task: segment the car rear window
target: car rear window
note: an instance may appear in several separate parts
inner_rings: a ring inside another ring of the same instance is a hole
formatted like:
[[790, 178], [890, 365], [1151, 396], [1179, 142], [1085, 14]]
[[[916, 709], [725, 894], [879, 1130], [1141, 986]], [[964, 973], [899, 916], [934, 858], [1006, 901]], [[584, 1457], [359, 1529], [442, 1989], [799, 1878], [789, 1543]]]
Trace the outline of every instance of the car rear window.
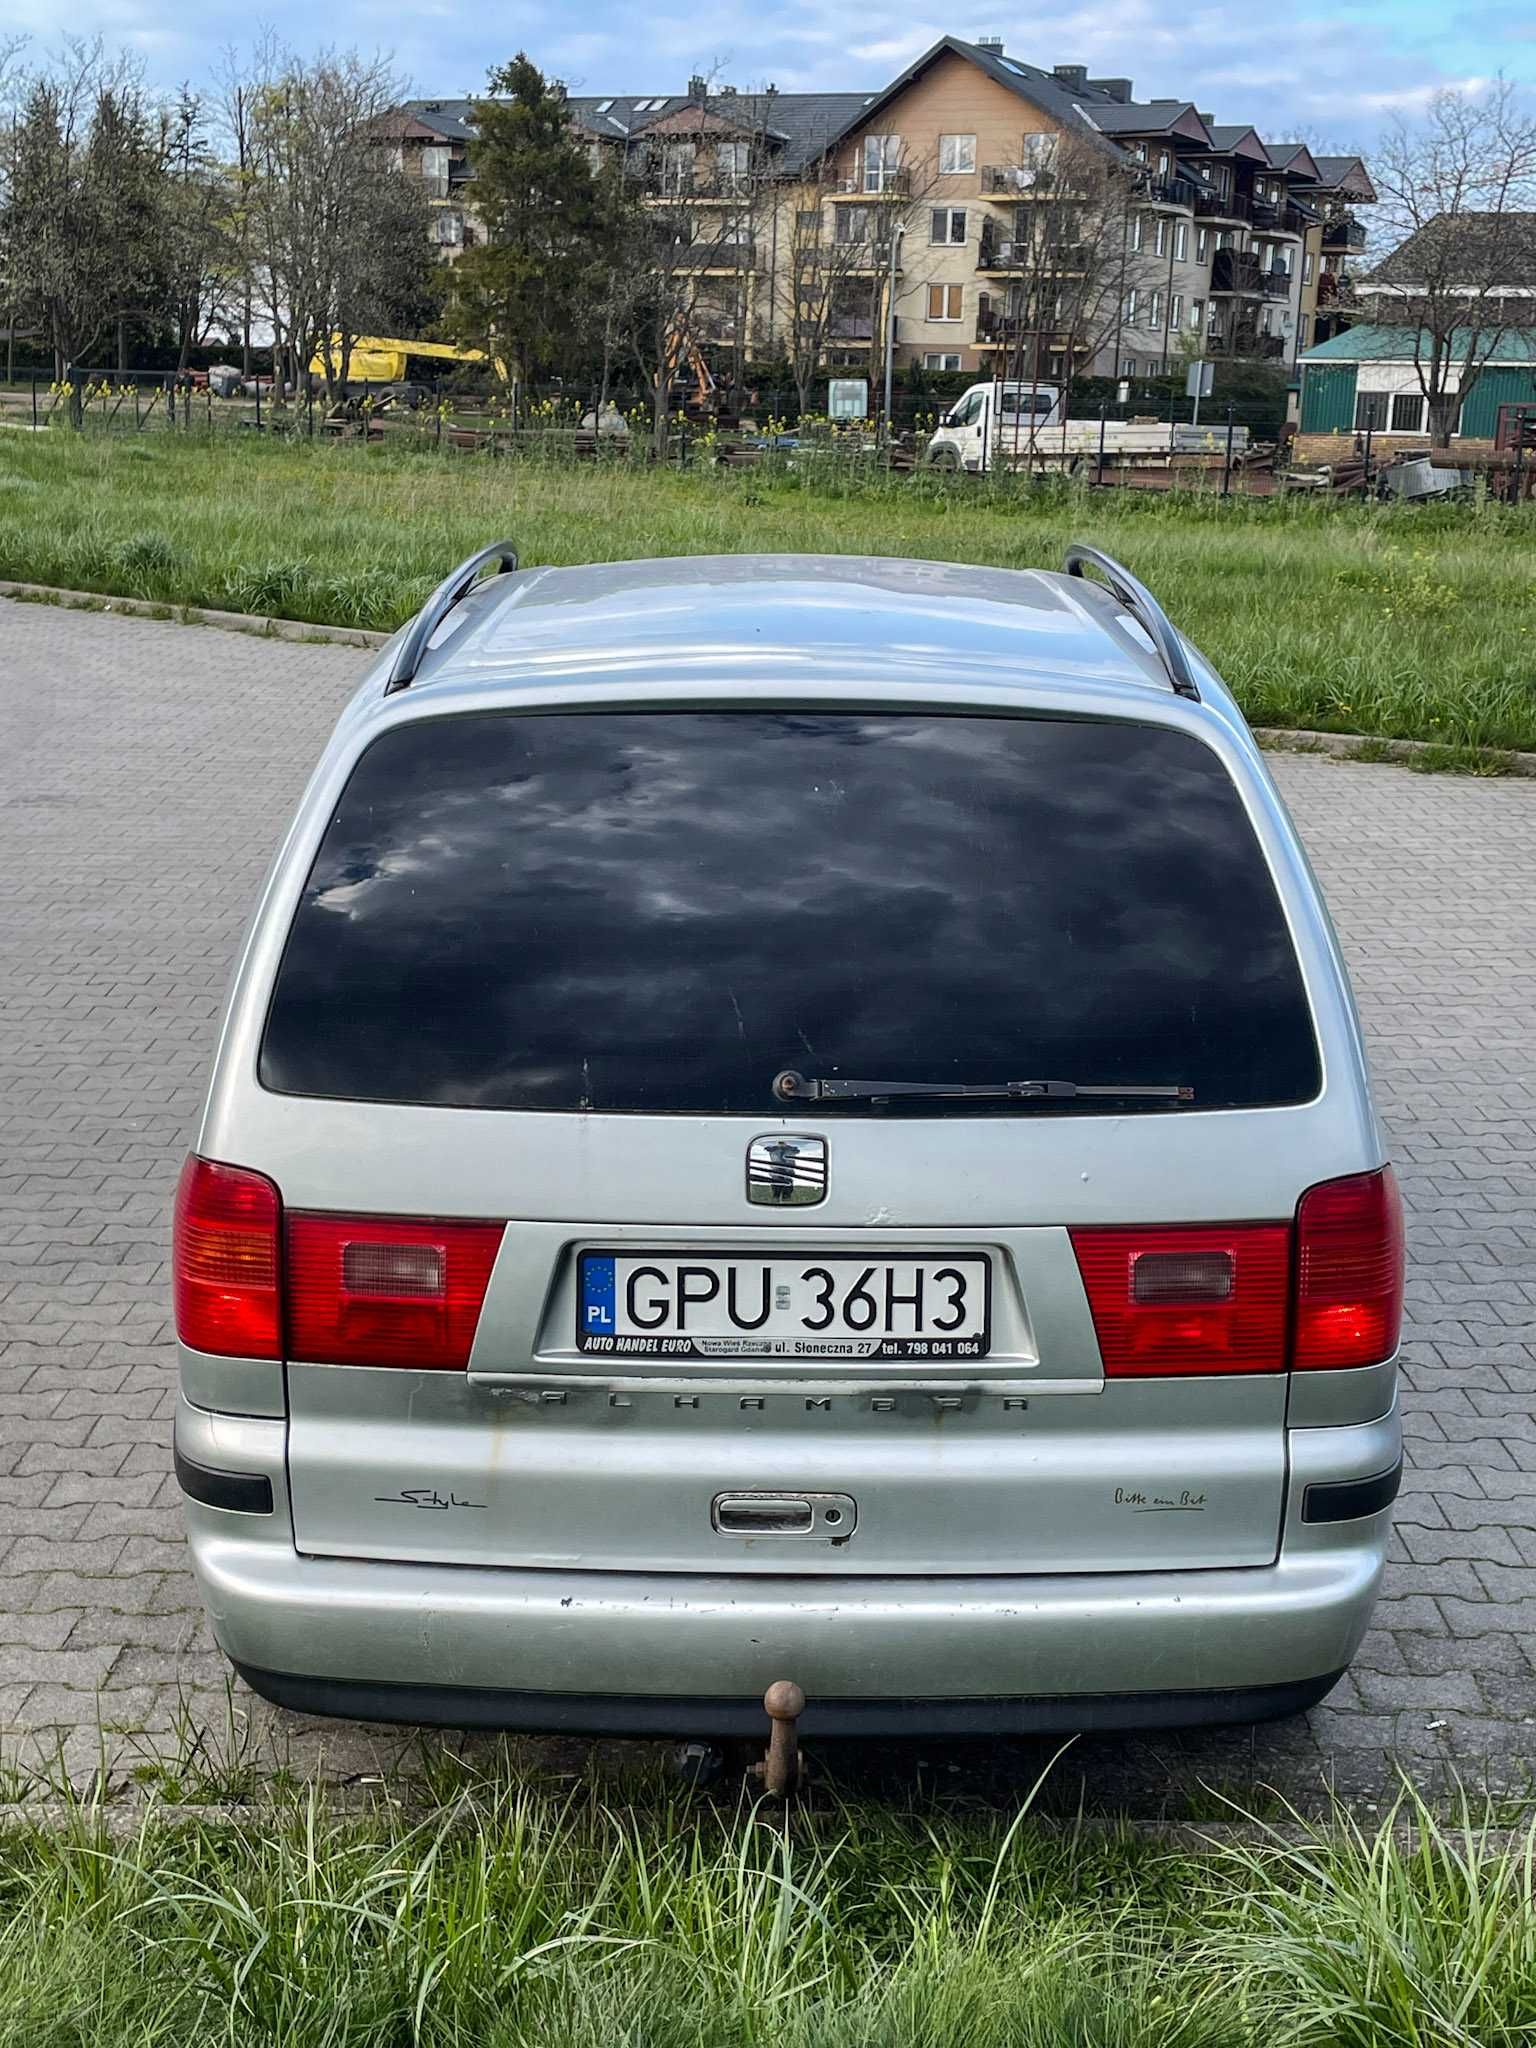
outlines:
[[1305, 991], [1272, 879], [1229, 774], [1209, 747], [1177, 730], [1126, 722], [809, 710], [596, 712], [427, 717], [384, 733], [359, 758], [315, 856], [276, 977], [259, 1065], [265, 1087], [308, 1096], [503, 1109], [770, 1114], [775, 1075], [980, 1083], [1027, 1078], [1192, 1086], [1196, 1109], [1292, 1103], [1316, 1094], [1320, 1069]]

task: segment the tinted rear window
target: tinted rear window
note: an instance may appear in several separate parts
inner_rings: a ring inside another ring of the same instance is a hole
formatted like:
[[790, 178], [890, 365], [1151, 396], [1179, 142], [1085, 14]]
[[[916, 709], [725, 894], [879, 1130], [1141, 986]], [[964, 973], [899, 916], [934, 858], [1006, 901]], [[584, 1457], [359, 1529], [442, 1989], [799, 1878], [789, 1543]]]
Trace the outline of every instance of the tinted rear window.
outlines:
[[1272, 881], [1227, 771], [1200, 741], [1163, 727], [1028, 718], [767, 711], [471, 715], [423, 720], [381, 735], [358, 761], [316, 855], [277, 976], [260, 1062], [267, 1088], [306, 1095], [487, 1108], [772, 1113], [774, 1075], [981, 1082], [1027, 1078], [1191, 1085], [1202, 1108], [1305, 1101], [1320, 1085], [1316, 1047], [1298, 967]]

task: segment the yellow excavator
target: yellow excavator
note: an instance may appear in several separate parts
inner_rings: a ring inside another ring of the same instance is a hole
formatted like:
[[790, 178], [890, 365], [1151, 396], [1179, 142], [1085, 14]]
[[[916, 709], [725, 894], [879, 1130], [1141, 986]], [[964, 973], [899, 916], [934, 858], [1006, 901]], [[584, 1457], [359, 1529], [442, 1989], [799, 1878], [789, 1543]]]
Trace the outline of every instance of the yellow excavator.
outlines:
[[[354, 338], [347, 362], [346, 395], [360, 395], [364, 388], [382, 394], [386, 391], [408, 403], [425, 399], [441, 364], [489, 364], [502, 385], [512, 382], [506, 364], [500, 357], [488, 357], [485, 351], [445, 343], [365, 336]], [[341, 359], [341, 335], [332, 335], [329, 351], [331, 374], [339, 375]], [[327, 370], [326, 352], [317, 351], [308, 366], [312, 377], [324, 378]]]
[[682, 328], [675, 323], [668, 331], [665, 354], [665, 369], [669, 395], [675, 396], [679, 385], [685, 382], [683, 372], [685, 368], [692, 374], [692, 389], [685, 393], [684, 407], [701, 414], [707, 411], [716, 389], [715, 379], [696, 341]]

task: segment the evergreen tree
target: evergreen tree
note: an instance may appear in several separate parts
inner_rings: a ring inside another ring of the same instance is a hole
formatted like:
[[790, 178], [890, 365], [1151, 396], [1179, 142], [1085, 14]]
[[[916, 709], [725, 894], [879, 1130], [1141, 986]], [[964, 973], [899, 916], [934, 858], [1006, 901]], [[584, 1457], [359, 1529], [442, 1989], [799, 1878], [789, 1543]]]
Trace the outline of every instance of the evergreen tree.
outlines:
[[454, 269], [448, 324], [461, 340], [486, 348], [515, 363], [525, 385], [591, 356], [593, 337], [583, 331], [591, 312], [591, 278], [600, 263], [609, 210], [601, 204], [598, 174], [571, 124], [563, 86], [547, 78], [523, 53], [489, 75], [490, 97], [476, 104], [473, 117], [479, 136], [471, 151], [475, 207], [485, 226], [487, 241], [466, 252]]

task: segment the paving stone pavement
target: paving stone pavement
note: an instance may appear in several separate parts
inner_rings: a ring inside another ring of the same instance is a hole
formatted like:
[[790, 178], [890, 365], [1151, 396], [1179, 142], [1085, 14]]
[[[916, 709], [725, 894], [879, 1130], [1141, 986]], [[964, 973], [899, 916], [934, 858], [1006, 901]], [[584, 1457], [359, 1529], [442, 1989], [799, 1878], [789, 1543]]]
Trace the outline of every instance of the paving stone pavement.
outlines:
[[[122, 1773], [166, 1759], [243, 1755], [344, 1776], [410, 1767], [404, 1737], [282, 1715], [227, 1685], [185, 1566], [169, 1451], [175, 1373], [168, 1306], [167, 1221], [172, 1186], [198, 1107], [227, 970], [272, 848], [363, 657], [354, 651], [0, 601], [0, 1741], [13, 1762], [81, 1776], [103, 1755]], [[1450, 1775], [1520, 1793], [1536, 1765], [1536, 786], [1417, 775], [1401, 768], [1277, 754], [1272, 763], [1324, 882], [1351, 963], [1410, 1215], [1411, 1273], [1404, 1402], [1410, 1461], [1386, 1593], [1356, 1667], [1311, 1716], [1260, 1729], [1079, 1745], [1072, 1783], [1099, 1804], [1186, 1811], [1203, 1783], [1244, 1796], [1264, 1784], [1307, 1806], [1328, 1783], [1347, 1796], [1376, 1800], [1401, 1764], [1434, 1788]], [[951, 1782], [1017, 1788], [1039, 1768], [1037, 1745], [956, 1753]], [[582, 1756], [584, 1745], [524, 1744], [522, 1759]]]

